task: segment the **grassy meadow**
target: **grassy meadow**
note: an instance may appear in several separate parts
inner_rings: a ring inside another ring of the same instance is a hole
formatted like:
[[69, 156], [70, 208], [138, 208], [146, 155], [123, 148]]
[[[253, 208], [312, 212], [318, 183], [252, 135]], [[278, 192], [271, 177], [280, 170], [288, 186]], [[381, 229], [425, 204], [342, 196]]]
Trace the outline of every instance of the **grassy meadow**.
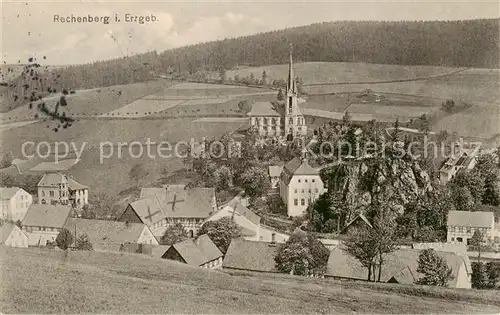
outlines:
[[363, 283], [352, 283], [279, 275], [232, 275], [218, 271], [208, 270], [137, 254], [85, 252], [66, 252], [31, 248], [25, 249], [1, 247], [0, 252], [1, 279], [0, 290], [0, 310], [5, 313], [204, 313], [231, 314], [272, 313], [278, 314], [291, 313], [297, 314], [310, 313], [330, 314], [335, 313], [451, 313], [455, 314], [486, 313], [498, 313], [500, 306], [500, 300], [495, 292], [468, 290], [458, 290]]

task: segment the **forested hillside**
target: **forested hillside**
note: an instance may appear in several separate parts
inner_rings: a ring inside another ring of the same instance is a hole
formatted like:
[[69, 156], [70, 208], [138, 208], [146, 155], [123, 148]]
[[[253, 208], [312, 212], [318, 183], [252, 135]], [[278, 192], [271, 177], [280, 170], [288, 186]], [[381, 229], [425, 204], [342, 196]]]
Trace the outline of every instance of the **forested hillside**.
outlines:
[[[124, 58], [66, 67], [51, 73], [50, 77], [46, 74], [33, 78], [32, 68], [28, 69], [30, 77], [14, 81], [9, 89], [2, 89], [2, 99], [11, 101], [15, 98], [19, 102], [25, 101], [31, 95], [22, 95], [24, 91], [46, 91], [49, 85], [55, 90], [90, 88], [145, 81], [153, 78], [160, 74], [191, 75], [201, 70], [216, 71], [233, 68], [237, 66], [259, 66], [285, 63], [288, 58], [289, 45], [292, 43], [295, 61], [354, 62], [407, 65], [429, 65], [458, 67], [499, 68], [500, 59], [499, 50], [499, 19], [484, 19], [480, 20], [448, 21], [409, 21], [393, 22], [371, 21], [343, 21], [322, 23], [280, 30], [242, 37], [193, 45], [170, 50], [161, 53], [151, 52]], [[24, 87], [26, 82], [37, 86]]]

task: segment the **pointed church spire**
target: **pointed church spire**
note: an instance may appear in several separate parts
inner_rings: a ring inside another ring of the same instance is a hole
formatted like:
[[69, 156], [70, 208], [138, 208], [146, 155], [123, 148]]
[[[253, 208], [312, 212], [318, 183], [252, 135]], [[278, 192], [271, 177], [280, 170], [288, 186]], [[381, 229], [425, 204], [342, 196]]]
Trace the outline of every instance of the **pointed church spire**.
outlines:
[[293, 73], [293, 67], [292, 54], [292, 50], [293, 48], [291, 42], [290, 45], [290, 53], [289, 66], [289, 70], [287, 86], [287, 93], [297, 94], [296, 88], [296, 84], [295, 79]]

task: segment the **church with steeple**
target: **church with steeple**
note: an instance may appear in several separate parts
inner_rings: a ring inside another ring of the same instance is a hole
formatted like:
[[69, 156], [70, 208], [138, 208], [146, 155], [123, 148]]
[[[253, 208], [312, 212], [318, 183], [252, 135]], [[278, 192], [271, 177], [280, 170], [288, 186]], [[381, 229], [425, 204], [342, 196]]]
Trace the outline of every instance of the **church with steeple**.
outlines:
[[279, 104], [275, 105], [270, 102], [256, 102], [252, 104], [252, 109], [248, 114], [251, 126], [257, 130], [260, 136], [265, 137], [274, 138], [282, 140], [291, 140], [305, 136], [307, 133], [307, 127], [303, 116], [299, 107], [299, 103], [297, 83], [294, 76], [293, 69], [292, 52], [290, 49], [290, 56], [288, 74], [285, 96], [285, 100]]

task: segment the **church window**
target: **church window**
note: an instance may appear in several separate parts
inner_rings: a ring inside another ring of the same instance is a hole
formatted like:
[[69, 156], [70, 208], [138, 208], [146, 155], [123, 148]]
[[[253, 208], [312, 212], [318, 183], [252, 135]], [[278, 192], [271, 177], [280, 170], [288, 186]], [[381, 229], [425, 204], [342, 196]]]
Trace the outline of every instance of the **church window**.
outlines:
[[289, 124], [292, 125], [293, 125], [293, 118], [289, 118]]
[[289, 97], [289, 109], [291, 112], [292, 109], [293, 97]]
[[294, 205], [297, 206], [298, 204], [298, 199], [294, 199]]
[[305, 199], [302, 198], [301, 201], [301, 205], [304, 206], [305, 204]]
[[193, 230], [189, 230], [189, 238], [193, 238], [194, 234]]

